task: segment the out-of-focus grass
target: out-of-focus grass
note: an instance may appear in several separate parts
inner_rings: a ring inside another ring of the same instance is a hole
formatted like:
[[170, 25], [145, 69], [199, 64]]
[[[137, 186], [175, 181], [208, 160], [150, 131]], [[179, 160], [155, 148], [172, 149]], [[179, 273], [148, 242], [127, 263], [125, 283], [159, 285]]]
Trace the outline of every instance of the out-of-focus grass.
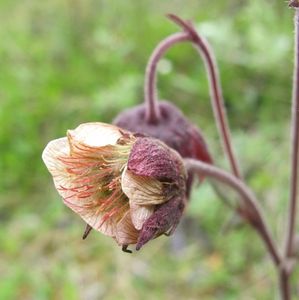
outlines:
[[[292, 15], [284, 3], [265, 1], [233, 1], [212, 2], [207, 0], [167, 1], [71, 1], [1, 0], [0, 5], [0, 106], [0, 250], [0, 299], [273, 299], [276, 292], [276, 279], [272, 265], [255, 233], [245, 226], [225, 232], [225, 224], [232, 214], [215, 195], [207, 183], [195, 189], [187, 213], [189, 221], [177, 234], [175, 239], [161, 238], [152, 242], [139, 252], [129, 255], [123, 254], [113, 241], [94, 232], [83, 242], [80, 237], [85, 224], [64, 206], [52, 185], [51, 178], [41, 160], [41, 152], [48, 141], [64, 135], [66, 130], [88, 121], [110, 122], [120, 110], [142, 101], [143, 75], [147, 59], [157, 42], [178, 29], [162, 16], [169, 11], [194, 21], [199, 31], [209, 39], [215, 49], [219, 64], [227, 107], [234, 133], [234, 140], [247, 180], [261, 199], [276, 238], [281, 239], [285, 224], [286, 201], [288, 196], [288, 128], [292, 66]], [[190, 45], [180, 45], [171, 50], [162, 64], [159, 79], [159, 94], [179, 105], [193, 122], [201, 126], [219, 165], [227, 166], [221, 153], [210, 106], [206, 78], [203, 66]], [[176, 244], [183, 234], [185, 241]]]

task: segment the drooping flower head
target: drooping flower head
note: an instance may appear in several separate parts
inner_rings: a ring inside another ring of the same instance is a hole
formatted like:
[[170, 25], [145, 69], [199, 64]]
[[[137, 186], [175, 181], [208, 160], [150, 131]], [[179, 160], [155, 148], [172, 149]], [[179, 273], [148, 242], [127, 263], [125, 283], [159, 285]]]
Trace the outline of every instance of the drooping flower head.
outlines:
[[56, 189], [62, 197], [65, 204], [82, 217], [89, 227], [114, 238], [118, 244], [122, 246], [124, 251], [131, 244], [137, 244], [135, 249], [139, 249], [148, 241], [160, 235], [173, 232], [181, 216], [185, 206], [185, 188], [186, 174], [184, 166], [179, 154], [157, 139], [132, 134], [115, 126], [101, 123], [87, 123], [81, 125], [74, 130], [69, 130], [66, 137], [51, 141], [46, 147], [42, 156], [49, 171], [52, 175]]

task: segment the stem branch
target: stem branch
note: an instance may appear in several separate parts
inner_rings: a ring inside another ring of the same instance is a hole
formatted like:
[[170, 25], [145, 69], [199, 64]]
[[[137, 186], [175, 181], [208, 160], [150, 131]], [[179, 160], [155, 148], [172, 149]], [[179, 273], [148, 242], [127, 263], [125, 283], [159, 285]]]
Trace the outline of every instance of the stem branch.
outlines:
[[[232, 188], [237, 192], [238, 192], [245, 204], [245, 206], [249, 212], [250, 218], [245, 218], [256, 230], [264, 242], [276, 267], [280, 268], [281, 264], [281, 257], [279, 253], [266, 223], [260, 207], [259, 206], [255, 196], [251, 190], [244, 184], [244, 182], [232, 175], [216, 167], [206, 163], [197, 160], [189, 159], [185, 159], [186, 167], [188, 171], [190, 170], [198, 173], [207, 177], [210, 177], [224, 183]], [[243, 214], [240, 215], [244, 218]]]

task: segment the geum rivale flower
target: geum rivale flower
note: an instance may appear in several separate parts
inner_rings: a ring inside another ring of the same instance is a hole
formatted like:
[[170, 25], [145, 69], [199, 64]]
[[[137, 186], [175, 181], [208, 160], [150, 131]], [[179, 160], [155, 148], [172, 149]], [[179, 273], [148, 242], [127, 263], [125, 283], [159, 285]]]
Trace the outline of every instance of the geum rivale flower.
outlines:
[[183, 162], [179, 154], [157, 139], [136, 134], [134, 135], [115, 126], [102, 123], [87, 123], [81, 125], [74, 130], [69, 130], [66, 137], [51, 141], [45, 148], [42, 157], [49, 171], [52, 175], [56, 189], [62, 197], [65, 204], [78, 214], [88, 224], [88, 228], [92, 228], [106, 235], [114, 238], [124, 251], [131, 252], [126, 248], [131, 244], [136, 244], [137, 251], [150, 240], [162, 234], [171, 234], [176, 227], [182, 215], [185, 206], [186, 172]]

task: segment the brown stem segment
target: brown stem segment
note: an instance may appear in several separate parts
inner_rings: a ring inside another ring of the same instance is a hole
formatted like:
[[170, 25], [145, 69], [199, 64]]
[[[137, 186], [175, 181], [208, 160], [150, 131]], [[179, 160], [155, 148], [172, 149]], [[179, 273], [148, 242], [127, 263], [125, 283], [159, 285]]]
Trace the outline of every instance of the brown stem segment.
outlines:
[[187, 170], [193, 171], [198, 173], [201, 175], [215, 179], [229, 186], [238, 192], [244, 202], [246, 210], [248, 214], [240, 213], [241, 217], [245, 218], [255, 229], [261, 238], [263, 240], [276, 267], [280, 268], [282, 260], [266, 223], [260, 207], [259, 206], [254, 194], [252, 192], [244, 183], [244, 182], [232, 175], [216, 167], [206, 163], [197, 160], [189, 159], [184, 159]]
[[178, 43], [186, 41], [190, 39], [187, 33], [176, 33], [162, 40], [154, 50], [149, 60], [146, 68], [145, 81], [144, 92], [145, 102], [147, 106], [147, 113], [146, 118], [149, 123], [155, 123], [159, 120], [160, 114], [158, 106], [157, 92], [156, 88], [157, 66], [160, 59], [169, 48]]
[[292, 109], [291, 132], [291, 168], [290, 191], [290, 195], [288, 217], [287, 219], [288, 225], [286, 236], [285, 251], [284, 261], [280, 273], [280, 290], [282, 299], [287, 300], [291, 299], [290, 284], [290, 279], [293, 267], [287, 271], [287, 263], [294, 253], [293, 245], [295, 237], [296, 231], [297, 202], [298, 186], [298, 171], [299, 149], [299, 7], [298, 1], [290, 1], [289, 5], [295, 9], [294, 28], [295, 26], [294, 61], [293, 83], [292, 102]]
[[145, 84], [145, 100], [147, 107], [147, 121], [153, 123], [157, 122], [159, 118], [159, 109], [157, 104], [156, 83], [157, 64], [159, 60], [170, 47], [177, 43], [188, 41], [192, 42], [196, 50], [198, 51], [204, 62], [208, 76], [211, 100], [215, 119], [224, 150], [229, 161], [232, 172], [236, 177], [241, 178], [241, 172], [236, 158], [233, 151], [231, 140], [231, 136], [224, 103], [216, 61], [211, 48], [206, 40], [197, 33], [191, 23], [183, 21], [179, 17], [172, 15], [168, 15], [169, 18], [180, 26], [185, 32], [174, 34], [162, 41], [156, 48], [151, 56], [146, 69]]
[[279, 278], [279, 285], [281, 297], [282, 300], [289, 300], [291, 299], [290, 290], [289, 274], [284, 270], [283, 269], [280, 271]]
[[294, 68], [293, 83], [292, 106], [291, 135], [292, 146], [291, 161], [291, 170], [290, 201], [288, 219], [288, 227], [287, 231], [285, 253], [286, 257], [292, 256], [296, 222], [297, 199], [298, 185], [298, 163], [299, 135], [299, 9], [294, 9], [296, 10], [295, 17], [295, 55]]

